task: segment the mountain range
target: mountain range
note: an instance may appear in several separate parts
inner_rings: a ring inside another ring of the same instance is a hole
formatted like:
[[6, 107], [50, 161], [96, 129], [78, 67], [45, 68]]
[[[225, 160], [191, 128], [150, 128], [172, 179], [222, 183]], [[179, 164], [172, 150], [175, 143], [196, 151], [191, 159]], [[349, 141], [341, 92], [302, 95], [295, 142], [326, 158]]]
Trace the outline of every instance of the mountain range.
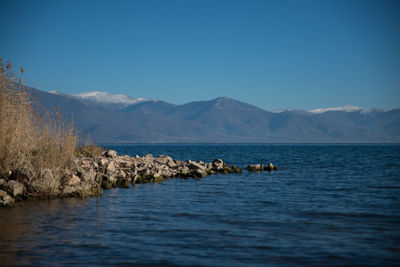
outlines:
[[45, 92], [30, 87], [31, 93], [36, 101], [46, 108], [56, 107], [67, 120], [72, 120], [82, 137], [90, 136], [94, 143], [400, 143], [400, 109], [393, 109], [389, 110], [348, 106], [332, 108], [323, 108], [309, 111], [293, 110], [267, 111], [252, 105], [226, 97], [222, 97], [206, 101], [197, 101], [181, 105], [177, 105], [158, 100], [154, 100], [146, 98], [134, 98], [124, 95], [119, 95], [103, 92], [90, 92], [74, 95], [70, 95], [55, 91]]

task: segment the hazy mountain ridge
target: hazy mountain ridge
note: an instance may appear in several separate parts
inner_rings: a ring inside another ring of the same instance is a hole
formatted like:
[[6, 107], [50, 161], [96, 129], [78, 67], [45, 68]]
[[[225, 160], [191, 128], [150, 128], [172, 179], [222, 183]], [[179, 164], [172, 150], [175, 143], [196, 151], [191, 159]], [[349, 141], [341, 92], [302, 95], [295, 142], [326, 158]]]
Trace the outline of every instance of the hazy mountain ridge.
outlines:
[[[207, 101], [198, 101], [180, 105], [175, 105], [162, 101], [146, 100], [128, 102], [130, 97], [110, 94], [106, 101], [94, 101], [89, 98], [72, 96], [61, 93], [50, 93], [32, 89], [35, 98], [46, 107], [57, 106], [65, 117], [72, 120], [83, 136], [90, 135], [93, 141], [103, 143], [179, 142], [184, 143], [203, 142], [280, 143], [348, 143], [352, 142], [363, 143], [400, 143], [400, 109], [388, 110], [347, 106], [309, 111], [295, 110], [286, 110], [272, 112], [226, 97], [222, 97]], [[121, 101], [115, 101], [119, 96]]]

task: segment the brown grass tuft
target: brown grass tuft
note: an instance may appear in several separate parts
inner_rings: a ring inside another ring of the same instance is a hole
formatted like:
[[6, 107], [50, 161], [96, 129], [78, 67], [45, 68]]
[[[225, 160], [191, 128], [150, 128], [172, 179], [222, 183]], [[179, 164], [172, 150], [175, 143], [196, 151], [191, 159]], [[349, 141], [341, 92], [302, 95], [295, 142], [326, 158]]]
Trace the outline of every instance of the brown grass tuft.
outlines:
[[104, 148], [94, 144], [90, 136], [88, 136], [84, 142], [83, 144], [76, 148], [75, 155], [79, 157], [86, 157], [93, 158], [102, 156], [102, 152], [104, 151]]

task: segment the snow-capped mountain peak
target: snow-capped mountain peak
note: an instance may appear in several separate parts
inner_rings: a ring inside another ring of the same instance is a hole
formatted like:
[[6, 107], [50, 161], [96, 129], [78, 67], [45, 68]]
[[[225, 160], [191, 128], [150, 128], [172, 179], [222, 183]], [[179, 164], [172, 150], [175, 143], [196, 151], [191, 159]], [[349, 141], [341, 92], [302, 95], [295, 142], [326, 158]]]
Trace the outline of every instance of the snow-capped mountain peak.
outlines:
[[85, 92], [77, 94], [69, 95], [62, 92], [56, 90], [48, 91], [48, 92], [53, 94], [73, 98], [78, 99], [82, 101], [96, 104], [111, 105], [118, 108], [123, 108], [132, 105], [144, 102], [156, 101], [151, 99], [142, 97], [137, 98], [133, 98], [127, 95], [121, 94], [114, 94], [106, 92], [97, 91], [93, 91]]
[[114, 94], [106, 92], [94, 91], [72, 95], [83, 100], [87, 100], [92, 102], [110, 104], [120, 104], [129, 105], [136, 104], [142, 102], [147, 102], [152, 100], [150, 99], [141, 97], [139, 98], [133, 98], [129, 96], [121, 94]]
[[326, 113], [324, 112], [335, 111], [340, 111], [349, 113], [350, 112], [371, 113], [370, 112], [373, 110], [370, 108], [364, 108], [356, 106], [345, 105], [345, 106], [334, 107], [330, 108], [320, 108], [308, 111], [315, 114]]

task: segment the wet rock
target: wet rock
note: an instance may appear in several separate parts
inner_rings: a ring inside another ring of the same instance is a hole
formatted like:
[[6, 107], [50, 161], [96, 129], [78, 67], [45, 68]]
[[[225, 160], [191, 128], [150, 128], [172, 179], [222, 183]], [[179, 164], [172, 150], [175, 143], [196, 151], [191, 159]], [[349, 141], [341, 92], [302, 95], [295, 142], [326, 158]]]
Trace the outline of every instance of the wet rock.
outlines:
[[266, 167], [262, 164], [249, 164], [246, 169], [251, 172], [259, 172], [264, 171], [264, 167]]
[[103, 180], [101, 186], [102, 188], [106, 189], [110, 189], [114, 187], [115, 184], [116, 183], [110, 180]]
[[204, 171], [208, 174], [206, 175], [211, 175], [217, 173], [211, 169], [207, 169]]
[[2, 190], [0, 190], [0, 207], [8, 207], [12, 206], [15, 202], [15, 201], [11, 196], [7, 194], [8, 193]]
[[278, 170], [278, 166], [275, 166], [271, 163], [266, 164], [268, 165], [258, 164], [249, 164], [246, 169], [251, 172], [258, 172], [267, 170], [268, 171]]
[[236, 166], [237, 165], [232, 165], [232, 168], [231, 168], [234, 174], [235, 173], [242, 173], [242, 169], [241, 168]]
[[267, 167], [266, 165], [265, 168], [265, 169], [269, 171], [273, 171], [274, 169], [274, 165], [272, 163], [268, 163]]
[[223, 171], [224, 175], [225, 174], [233, 173], [234, 172], [232, 168], [230, 167], [228, 166], [230, 165], [224, 164]]
[[164, 176], [164, 174], [162, 170], [160, 169], [152, 169], [151, 171], [151, 175], [154, 176], [152, 177], [158, 179]]
[[77, 187], [68, 185], [64, 187], [62, 191], [61, 196], [66, 197], [72, 196], [76, 195], [77, 191]]
[[26, 190], [25, 186], [21, 183], [18, 182], [14, 180], [11, 180], [6, 183], [5, 188], [8, 194], [15, 198], [17, 197], [21, 197], [25, 194]]
[[195, 169], [197, 170], [192, 171], [192, 174], [194, 178], [205, 178], [207, 176], [207, 172], [205, 170], [199, 169]]
[[130, 188], [129, 183], [129, 181], [123, 178], [119, 178], [121, 179], [117, 179], [116, 184], [117, 187], [124, 188], [128, 188], [126, 189]]
[[212, 162], [213, 168], [216, 171], [222, 171], [224, 168], [224, 164], [222, 160], [220, 159], [214, 159], [213, 164]]

